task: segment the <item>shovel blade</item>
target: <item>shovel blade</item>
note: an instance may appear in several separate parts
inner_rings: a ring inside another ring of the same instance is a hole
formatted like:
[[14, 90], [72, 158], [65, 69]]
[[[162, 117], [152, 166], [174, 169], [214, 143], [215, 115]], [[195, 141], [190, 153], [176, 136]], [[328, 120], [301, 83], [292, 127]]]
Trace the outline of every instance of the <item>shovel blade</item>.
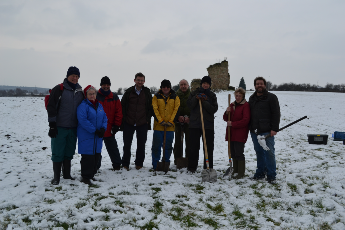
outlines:
[[231, 175], [233, 173], [233, 169], [231, 165], [226, 171], [224, 175], [222, 176], [225, 177]]
[[202, 182], [216, 182], [217, 180], [217, 174], [215, 170], [213, 169], [205, 169], [201, 172], [202, 176]]

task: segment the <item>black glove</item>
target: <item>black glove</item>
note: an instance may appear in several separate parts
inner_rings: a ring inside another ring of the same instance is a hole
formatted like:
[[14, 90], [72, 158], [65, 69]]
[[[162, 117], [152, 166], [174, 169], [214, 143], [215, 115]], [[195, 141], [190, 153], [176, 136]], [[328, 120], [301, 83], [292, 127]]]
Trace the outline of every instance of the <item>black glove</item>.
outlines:
[[105, 129], [103, 128], [100, 129], [95, 131], [95, 133], [99, 138], [103, 138], [105, 131]]
[[115, 125], [113, 126], [112, 127], [111, 134], [114, 135], [119, 131], [120, 127]]
[[56, 122], [49, 122], [49, 126], [50, 128], [48, 134], [49, 137], [52, 138], [56, 138], [56, 137], [58, 133], [57, 126], [56, 127]]

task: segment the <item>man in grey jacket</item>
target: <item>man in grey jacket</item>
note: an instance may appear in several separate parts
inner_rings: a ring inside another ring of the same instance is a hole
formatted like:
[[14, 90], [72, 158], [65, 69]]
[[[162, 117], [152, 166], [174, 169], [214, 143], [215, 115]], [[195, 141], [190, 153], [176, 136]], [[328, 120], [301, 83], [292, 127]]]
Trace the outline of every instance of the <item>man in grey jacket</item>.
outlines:
[[[257, 180], [264, 179], [266, 173], [268, 182], [274, 184], [276, 177], [276, 166], [274, 142], [274, 137], [277, 133], [279, 129], [280, 115], [280, 109], [279, 102], [277, 96], [273, 94], [268, 92], [266, 88], [266, 80], [262, 77], [258, 77], [254, 79], [254, 84], [256, 91], [250, 96], [249, 101], [251, 112], [250, 131], [257, 157], [257, 169], [253, 179]], [[266, 143], [270, 150], [266, 151], [258, 142], [258, 135], [266, 135], [270, 133], [270, 137], [266, 138]]]
[[53, 163], [54, 179], [50, 182], [54, 185], [58, 185], [60, 181], [61, 166], [63, 170], [63, 178], [75, 180], [70, 176], [71, 166], [71, 161], [75, 152], [76, 147], [78, 122], [77, 117], [77, 108], [84, 98], [82, 87], [77, 83], [80, 77], [80, 73], [78, 68], [72, 65], [68, 70], [63, 83], [56, 86], [52, 89], [49, 99], [47, 107], [49, 127], [50, 127], [48, 135], [51, 139], [52, 158]]

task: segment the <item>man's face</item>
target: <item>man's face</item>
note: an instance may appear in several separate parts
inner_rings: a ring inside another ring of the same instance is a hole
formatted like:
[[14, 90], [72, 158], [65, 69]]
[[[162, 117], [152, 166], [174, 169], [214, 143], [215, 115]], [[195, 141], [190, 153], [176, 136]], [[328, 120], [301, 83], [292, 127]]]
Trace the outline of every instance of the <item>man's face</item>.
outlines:
[[263, 92], [266, 88], [266, 87], [263, 80], [256, 80], [255, 89], [258, 93], [263, 93]]
[[179, 85], [180, 89], [182, 92], [186, 92], [188, 90], [189, 86], [187, 82], [188, 81], [183, 80], [181, 81], [180, 81]]
[[75, 74], [71, 74], [73, 75], [69, 75], [67, 78], [68, 81], [74, 84], [77, 84], [79, 79], [79, 76]]
[[210, 84], [206, 82], [203, 82], [201, 86], [202, 86], [202, 88], [206, 89], [210, 88]]
[[135, 84], [138, 88], [142, 88], [145, 82], [145, 78], [143, 77], [138, 76], [138, 77], [135, 78], [137, 79], [134, 79]]
[[165, 87], [161, 87], [163, 88], [161, 89], [164, 95], [168, 95], [170, 92], [171, 88], [170, 88], [166, 86], [163, 86]]
[[105, 91], [109, 91], [110, 89], [110, 85], [108, 84], [104, 84], [100, 87]]

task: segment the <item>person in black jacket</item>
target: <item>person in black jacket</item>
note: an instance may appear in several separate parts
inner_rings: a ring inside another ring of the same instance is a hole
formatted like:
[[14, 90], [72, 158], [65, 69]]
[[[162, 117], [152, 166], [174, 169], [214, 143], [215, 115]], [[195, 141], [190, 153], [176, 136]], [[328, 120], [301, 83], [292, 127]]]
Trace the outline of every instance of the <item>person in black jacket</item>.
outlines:
[[[277, 133], [279, 129], [280, 115], [280, 108], [278, 99], [276, 95], [268, 92], [266, 88], [266, 80], [262, 77], [258, 77], [254, 79], [255, 92], [249, 97], [249, 102], [251, 113], [250, 127], [250, 131], [257, 157], [257, 169], [253, 179], [257, 180], [265, 178], [265, 174], [267, 175], [267, 179], [269, 183], [275, 183], [276, 175], [276, 166], [274, 142], [274, 137]], [[266, 151], [258, 142], [258, 135], [266, 135], [270, 133], [270, 137], [266, 138], [266, 143], [270, 150]]]
[[59, 84], [53, 88], [50, 95], [47, 107], [49, 127], [50, 127], [48, 135], [51, 139], [51, 143], [52, 155], [51, 159], [53, 162], [54, 179], [50, 182], [54, 185], [59, 185], [61, 168], [63, 169], [63, 178], [75, 180], [70, 176], [71, 168], [71, 161], [75, 153], [77, 137], [77, 128], [78, 124], [77, 115], [77, 108], [84, 98], [82, 87], [77, 83], [80, 77], [80, 73], [78, 68], [74, 66], [70, 66], [63, 84], [63, 90]]
[[127, 89], [122, 98], [121, 101], [123, 117], [122, 123], [121, 130], [123, 130], [123, 140], [124, 144], [123, 149], [122, 165], [124, 169], [129, 170], [129, 166], [131, 157], [131, 146], [133, 138], [134, 132], [136, 132], [137, 142], [137, 149], [136, 153], [135, 166], [137, 170], [142, 169], [145, 156], [145, 146], [147, 138], [147, 131], [151, 129], [151, 119], [153, 111], [152, 106], [152, 95], [149, 88], [144, 86], [145, 80], [145, 76], [141, 73], [136, 73], [134, 81], [135, 85]]
[[[202, 128], [199, 101], [200, 99], [202, 102], [202, 109], [203, 115], [206, 140], [209, 162], [209, 167], [213, 169], [213, 161], [214, 139], [214, 114], [218, 111], [218, 106], [216, 94], [210, 90], [211, 82], [211, 78], [208, 76], [204, 76], [201, 81], [201, 87], [191, 92], [187, 100], [187, 105], [190, 110], [189, 137], [190, 145], [188, 164], [188, 171], [192, 172], [192, 173], [196, 171], [198, 165], [200, 144], [200, 138], [202, 135]], [[206, 161], [204, 156], [204, 169], [206, 169]]]

